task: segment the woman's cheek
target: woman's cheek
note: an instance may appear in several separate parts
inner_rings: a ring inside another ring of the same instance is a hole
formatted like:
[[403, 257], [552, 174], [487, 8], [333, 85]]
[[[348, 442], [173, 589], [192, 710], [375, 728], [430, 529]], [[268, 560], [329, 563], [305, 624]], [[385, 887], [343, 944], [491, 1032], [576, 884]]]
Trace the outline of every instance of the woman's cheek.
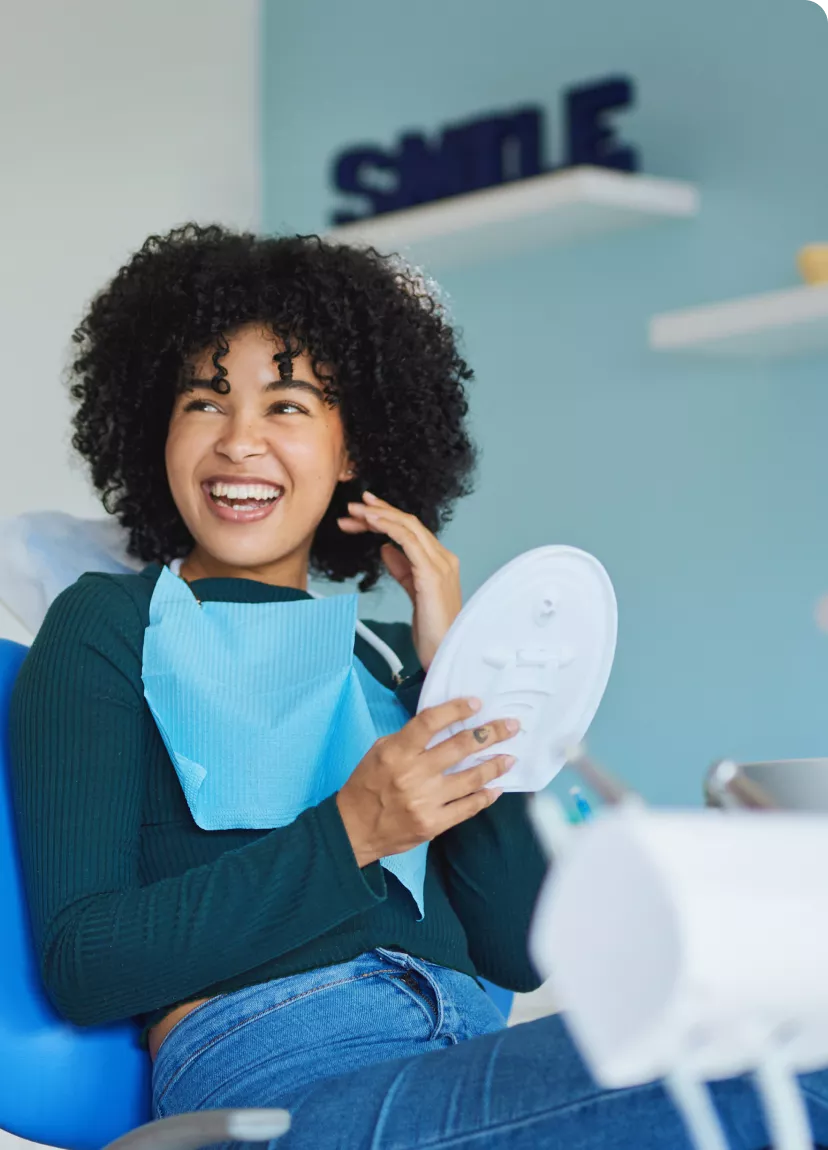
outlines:
[[328, 486], [333, 490], [338, 472], [338, 459], [334, 460], [329, 443], [307, 442], [298, 441], [284, 446], [281, 454], [284, 464], [297, 488], [307, 484], [315, 494], [322, 488], [323, 493]]
[[175, 503], [185, 519], [197, 512], [199, 502], [194, 486], [194, 479], [199, 463], [203, 460], [208, 449], [204, 442], [205, 436], [199, 433], [197, 428], [174, 421], [170, 428], [165, 451], [165, 459], [168, 483]]

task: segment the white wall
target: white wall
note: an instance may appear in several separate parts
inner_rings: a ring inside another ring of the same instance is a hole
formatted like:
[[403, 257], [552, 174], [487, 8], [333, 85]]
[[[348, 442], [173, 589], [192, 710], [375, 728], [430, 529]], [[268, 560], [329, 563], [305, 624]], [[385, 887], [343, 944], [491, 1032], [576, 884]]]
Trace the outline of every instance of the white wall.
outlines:
[[[70, 409], [62, 379], [71, 333], [87, 302], [149, 234], [191, 219], [257, 228], [260, 220], [259, 135], [259, 3], [253, 0], [0, 0], [3, 33], [0, 48], [0, 211], [3, 241], [0, 257], [0, 515], [26, 510], [57, 508], [84, 515], [98, 510], [81, 471], [69, 461], [68, 430]], [[18, 624], [0, 609], [0, 636], [26, 639]], [[0, 1150], [27, 1145], [0, 1131]]]
[[[0, 258], [0, 339], [3, 348], [0, 393], [0, 514], [55, 508], [83, 515], [99, 511], [81, 470], [71, 460], [69, 436], [70, 407], [62, 377], [72, 331], [88, 301], [148, 235], [191, 219], [257, 228], [260, 220], [259, 131], [259, 0], [0, 0], [3, 34], [0, 49], [0, 212], [3, 240]], [[0, 608], [0, 636], [26, 640], [19, 626]]]

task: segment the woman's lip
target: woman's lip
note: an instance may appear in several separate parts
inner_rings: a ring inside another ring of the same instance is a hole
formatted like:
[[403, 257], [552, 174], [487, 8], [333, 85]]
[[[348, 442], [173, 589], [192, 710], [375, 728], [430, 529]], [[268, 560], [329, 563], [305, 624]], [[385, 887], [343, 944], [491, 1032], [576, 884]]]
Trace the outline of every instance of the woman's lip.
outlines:
[[209, 489], [206, 485], [202, 485], [204, 496], [209, 509], [214, 516], [223, 521], [244, 524], [259, 521], [269, 516], [280, 503], [283, 493], [276, 499], [259, 507], [248, 508], [237, 510], [231, 507], [217, 503], [210, 494]]

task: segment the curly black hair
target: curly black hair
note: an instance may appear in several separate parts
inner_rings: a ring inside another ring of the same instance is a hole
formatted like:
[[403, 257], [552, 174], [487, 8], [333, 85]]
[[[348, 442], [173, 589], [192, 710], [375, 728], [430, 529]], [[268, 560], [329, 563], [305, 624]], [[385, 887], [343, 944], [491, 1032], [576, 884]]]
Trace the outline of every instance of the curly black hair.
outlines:
[[[370, 489], [436, 531], [448, 520], [454, 500], [468, 492], [476, 455], [465, 426], [468, 407], [465, 384], [473, 377], [441, 306], [419, 276], [394, 257], [325, 242], [317, 236], [262, 237], [221, 227], [189, 223], [162, 236], [151, 235], [94, 301], [72, 337], [79, 348], [70, 366], [71, 395], [77, 403], [72, 444], [90, 465], [92, 479], [106, 506], [128, 532], [130, 553], [147, 562], [166, 562], [187, 554], [194, 543], [175, 506], [167, 482], [164, 454], [169, 418], [190, 357], [213, 347], [214, 389], [226, 390], [221, 360], [233, 331], [258, 320], [280, 338], [292, 356], [307, 351], [332, 403], [340, 405], [347, 445], [359, 479], [339, 485], [315, 536], [310, 559], [314, 571], [338, 582], [361, 574], [360, 588], [367, 591], [381, 575], [381, 538], [373, 534], [350, 536], [337, 529], [336, 518], [346, 514], [346, 504]], [[291, 370], [280, 355], [279, 371]]]

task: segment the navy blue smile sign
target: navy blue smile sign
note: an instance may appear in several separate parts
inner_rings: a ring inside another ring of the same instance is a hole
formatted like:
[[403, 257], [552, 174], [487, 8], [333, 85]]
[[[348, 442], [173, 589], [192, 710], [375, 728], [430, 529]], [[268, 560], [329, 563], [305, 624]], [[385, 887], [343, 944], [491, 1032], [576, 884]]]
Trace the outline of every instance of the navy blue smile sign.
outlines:
[[[331, 217], [335, 226], [536, 175], [552, 170], [543, 165], [544, 115], [539, 107], [526, 107], [515, 111], [483, 117], [446, 127], [436, 140], [415, 132], [403, 134], [396, 148], [389, 151], [370, 144], [351, 148], [335, 157], [332, 168], [333, 182], [337, 191], [361, 197], [364, 211], [336, 210]], [[632, 106], [635, 88], [628, 78], [618, 77], [564, 91], [566, 146], [565, 168], [586, 164], [626, 171], [638, 171], [640, 161], [636, 150], [619, 142], [609, 121], [609, 113]]]

